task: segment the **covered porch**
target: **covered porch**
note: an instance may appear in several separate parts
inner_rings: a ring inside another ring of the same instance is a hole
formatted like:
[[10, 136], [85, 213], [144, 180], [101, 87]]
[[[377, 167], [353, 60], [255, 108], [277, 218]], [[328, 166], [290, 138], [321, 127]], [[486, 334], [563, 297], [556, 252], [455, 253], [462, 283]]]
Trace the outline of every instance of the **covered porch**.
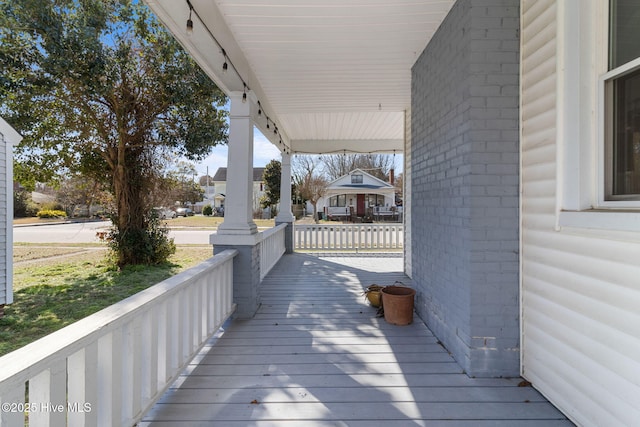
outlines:
[[[492, 7], [482, 0], [439, 0], [349, 2], [321, 0], [268, 2], [188, 0], [146, 0], [153, 10], [230, 99], [229, 172], [224, 223], [211, 240], [217, 256], [185, 285], [170, 282], [158, 303], [150, 292], [110, 312], [106, 329], [104, 316], [64, 341], [49, 339], [47, 351], [16, 357], [14, 371], [0, 374], [0, 401], [24, 402], [24, 390], [13, 391], [28, 382], [30, 399], [82, 402], [99, 402], [98, 411], [68, 417], [86, 425], [180, 425], [370, 425], [384, 419], [384, 425], [475, 426], [547, 426], [572, 425], [530, 386], [519, 387], [521, 374], [580, 425], [635, 425], [638, 415], [637, 309], [638, 206], [618, 229], [619, 212], [575, 212], [591, 205], [589, 197], [565, 203], [556, 191], [581, 188], [573, 173], [568, 187], [561, 169], [576, 170], [573, 163], [558, 166], [556, 155], [564, 152], [563, 126], [582, 124], [565, 113], [563, 83], [576, 81], [575, 92], [583, 92], [571, 73], [589, 61], [568, 54], [597, 51], [578, 45], [573, 29], [598, 15], [600, 2], [563, 2], [555, 0], [502, 0]], [[403, 258], [317, 257], [293, 252], [293, 218], [290, 207], [291, 155], [392, 152], [404, 152]], [[254, 126], [282, 150], [282, 200], [277, 229], [260, 234], [251, 218], [251, 179]], [[406, 327], [392, 327], [377, 319], [360, 294], [367, 284], [398, 279], [417, 288], [415, 323]], [[235, 309], [234, 318], [214, 340], [208, 338]], [[23, 414], [0, 414], [0, 425], [10, 425]], [[583, 34], [605, 34], [604, 29], [586, 27]], [[602, 107], [588, 99], [586, 112]], [[38, 414], [44, 419], [55, 419], [58, 414]], [[573, 67], [556, 67], [567, 59]]]
[[530, 386], [519, 386], [522, 378], [470, 378], [418, 317], [409, 326], [393, 326], [376, 317], [376, 310], [363, 300], [362, 291], [370, 283], [389, 284], [399, 281], [411, 286], [411, 281], [402, 271], [402, 258], [394, 255], [363, 256], [338, 254], [323, 256], [296, 253], [284, 256], [263, 280], [261, 288], [262, 304], [253, 318], [228, 322], [221, 332], [210, 340], [159, 402], [143, 418], [138, 426], [337, 426], [408, 426], [536, 426], [557, 427], [574, 425]]

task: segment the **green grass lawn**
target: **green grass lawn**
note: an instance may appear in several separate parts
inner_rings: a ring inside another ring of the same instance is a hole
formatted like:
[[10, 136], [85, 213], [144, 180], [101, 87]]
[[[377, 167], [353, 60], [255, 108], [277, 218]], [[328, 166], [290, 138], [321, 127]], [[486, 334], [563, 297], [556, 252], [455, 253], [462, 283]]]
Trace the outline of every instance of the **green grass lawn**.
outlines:
[[14, 260], [14, 303], [5, 308], [5, 316], [0, 319], [0, 355], [5, 354], [151, 286], [212, 256], [211, 246], [179, 246], [176, 253], [167, 264], [155, 266], [132, 266], [119, 271], [106, 258], [107, 252], [89, 247], [63, 248], [25, 245], [16, 247], [16, 256]]
[[[166, 220], [166, 224], [170, 227], [189, 227], [212, 228], [217, 228], [223, 221], [223, 217], [213, 217], [198, 215], [188, 217], [179, 217]], [[254, 221], [258, 227], [273, 227], [276, 222], [272, 219], [270, 220], [254, 219]]]
[[[170, 227], [187, 227], [210, 228], [217, 228], [223, 220], [223, 217], [216, 217], [210, 216], [197, 215], [189, 217], [179, 217], [166, 220], [167, 225]], [[16, 225], [21, 225], [40, 224], [48, 222], [59, 222], [62, 220], [56, 219], [41, 219], [33, 217], [34, 218], [22, 218], [14, 219], [13, 224]], [[268, 220], [256, 219], [254, 221], [258, 227], [273, 227], [276, 222], [272, 219]]]

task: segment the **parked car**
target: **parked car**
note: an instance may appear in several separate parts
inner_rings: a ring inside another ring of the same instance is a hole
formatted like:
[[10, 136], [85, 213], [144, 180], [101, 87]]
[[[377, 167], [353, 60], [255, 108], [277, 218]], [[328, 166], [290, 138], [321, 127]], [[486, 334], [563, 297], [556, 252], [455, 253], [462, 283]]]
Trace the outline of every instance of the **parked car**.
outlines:
[[157, 208], [153, 208], [158, 218], [163, 219], [168, 219], [175, 218], [176, 216], [176, 212], [168, 208], [156, 207]]
[[194, 214], [193, 210], [189, 208], [178, 208], [175, 213], [176, 215], [176, 217], [183, 216], [185, 217], [189, 216], [193, 216]]

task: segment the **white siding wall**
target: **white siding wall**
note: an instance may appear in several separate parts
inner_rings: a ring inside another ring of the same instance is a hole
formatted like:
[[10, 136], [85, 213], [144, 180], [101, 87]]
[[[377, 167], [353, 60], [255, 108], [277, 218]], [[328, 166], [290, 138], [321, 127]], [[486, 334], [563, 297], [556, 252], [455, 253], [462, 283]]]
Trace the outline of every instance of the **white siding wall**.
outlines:
[[18, 144], [23, 138], [0, 117], [0, 305], [9, 304], [13, 302], [13, 196], [13, 145]]
[[[522, 0], [522, 83], [521, 112], [522, 246], [521, 250], [522, 288], [522, 373], [527, 379], [580, 426], [640, 426], [640, 233], [558, 227], [558, 216], [568, 195], [558, 194], [569, 178], [564, 154], [581, 144], [583, 149], [595, 150], [596, 132], [573, 139], [563, 129], [568, 126], [566, 93], [561, 71], [565, 69], [561, 61], [562, 50], [563, 8], [571, 3], [593, 14], [597, 8], [567, 0]], [[573, 176], [590, 176], [584, 170]], [[591, 105], [591, 121], [597, 106]], [[581, 87], [584, 92], [596, 88]], [[579, 49], [574, 45], [566, 49]]]
[[[11, 292], [12, 292], [11, 281], [7, 279], [7, 270], [8, 262], [0, 262], [0, 305], [11, 303], [12, 299]], [[6, 181], [6, 174], [4, 174], [6, 162], [6, 151], [4, 150], [6, 143], [4, 136], [0, 129], [0, 200], [5, 200], [8, 196]], [[6, 243], [6, 232], [4, 229], [0, 229], [0, 260], [7, 260], [7, 250], [8, 246]], [[7, 214], [6, 203], [0, 203], [0, 224], [7, 224]]]

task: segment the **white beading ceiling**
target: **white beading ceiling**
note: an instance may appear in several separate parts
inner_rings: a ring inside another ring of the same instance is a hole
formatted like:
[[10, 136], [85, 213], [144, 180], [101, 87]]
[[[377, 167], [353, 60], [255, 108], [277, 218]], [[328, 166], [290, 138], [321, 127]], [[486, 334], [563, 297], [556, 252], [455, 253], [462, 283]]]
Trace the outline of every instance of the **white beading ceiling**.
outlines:
[[[452, 6], [454, 0], [277, 0], [191, 0], [194, 27], [192, 36], [187, 35], [185, 25], [190, 11], [186, 0], [146, 0], [158, 16], [222, 89], [229, 93], [243, 90], [242, 79], [247, 84], [269, 117], [277, 124], [280, 135], [293, 152], [323, 153], [328, 152], [389, 152], [402, 150], [405, 130], [404, 115], [410, 106], [411, 68]], [[218, 41], [241, 76], [241, 81], [232, 70], [223, 74], [224, 56], [211, 35]], [[256, 125], [276, 143], [276, 139], [256, 115]]]

